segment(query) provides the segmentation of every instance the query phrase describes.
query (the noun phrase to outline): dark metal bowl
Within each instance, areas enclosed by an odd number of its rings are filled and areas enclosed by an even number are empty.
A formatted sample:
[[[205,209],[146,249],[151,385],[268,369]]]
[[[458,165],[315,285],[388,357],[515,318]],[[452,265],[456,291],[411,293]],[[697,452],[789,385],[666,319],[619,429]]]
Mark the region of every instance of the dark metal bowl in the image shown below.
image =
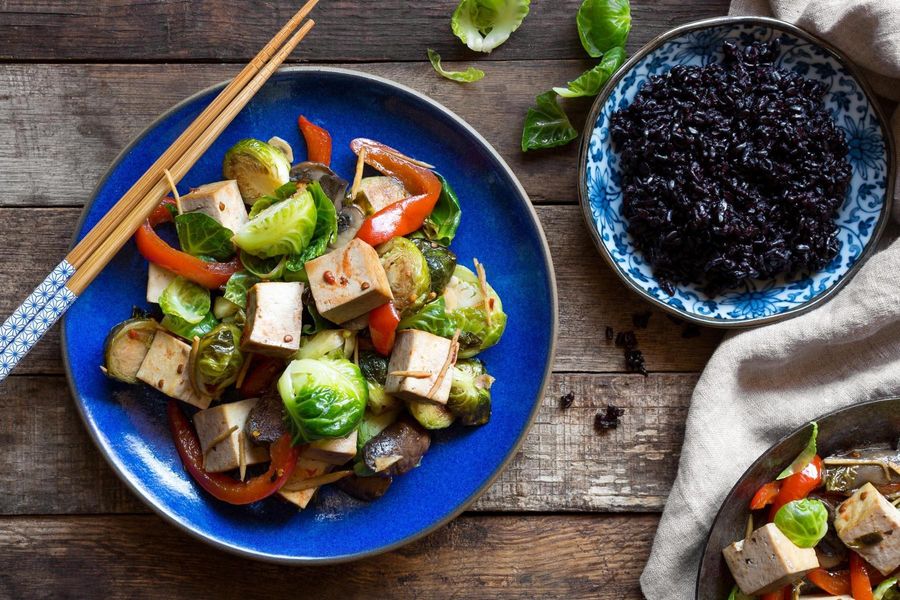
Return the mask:
[[[715,519],[704,550],[698,574],[695,596],[697,600],[725,600],[735,583],[721,553],[723,548],[744,537],[750,500],[760,486],[771,480],[798,455],[807,443],[810,429],[808,425],[804,425],[768,449],[742,476],[727,496]],[[819,424],[818,451],[823,456],[842,450],[879,443],[896,443],[900,432],[900,398],[871,401],[837,410],[815,419]]]

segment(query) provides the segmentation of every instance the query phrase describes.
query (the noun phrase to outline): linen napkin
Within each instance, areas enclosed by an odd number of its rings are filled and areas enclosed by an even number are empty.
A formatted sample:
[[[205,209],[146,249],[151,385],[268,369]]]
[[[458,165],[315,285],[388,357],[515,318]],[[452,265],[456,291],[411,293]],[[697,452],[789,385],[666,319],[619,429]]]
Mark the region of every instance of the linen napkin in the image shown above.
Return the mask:
[[[649,561],[641,577],[642,592],[651,600],[692,599],[702,547],[721,502],[746,468],[776,440],[818,415],[865,400],[900,394],[900,240],[889,242],[865,264],[851,282],[829,302],[815,310],[784,322],[728,335],[710,359],[694,391],[689,412],[679,470],[659,526]],[[866,71],[873,88],[888,98],[900,101],[900,0],[732,0],[731,14],[766,15],[789,21],[833,43]],[[891,118],[895,140],[900,141],[900,108]],[[894,203],[894,219],[900,221],[900,198]]]

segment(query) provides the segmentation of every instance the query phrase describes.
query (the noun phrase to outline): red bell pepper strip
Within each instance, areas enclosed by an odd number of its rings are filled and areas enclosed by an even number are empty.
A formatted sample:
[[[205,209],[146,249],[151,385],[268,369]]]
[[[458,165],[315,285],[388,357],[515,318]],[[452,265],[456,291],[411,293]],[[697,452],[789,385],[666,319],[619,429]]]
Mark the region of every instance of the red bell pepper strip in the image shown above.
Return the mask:
[[[772,481],[761,486],[752,499],[750,505],[750,510],[759,510],[774,502],[781,489],[781,481]]]
[[[239,390],[242,398],[258,398],[272,387],[272,385],[285,368],[285,364],[282,360],[261,355],[254,355],[253,359],[254,363],[245,377]]]
[[[396,331],[400,318],[392,302],[389,302],[369,312],[369,326],[370,334],[373,345],[377,352],[385,356],[389,355],[394,344]]]
[[[216,289],[224,285],[232,275],[242,267],[237,258],[227,263],[217,262],[207,262],[172,247],[156,234],[153,228],[160,223],[172,221],[173,217],[167,206],[172,205],[173,201],[167,198],[157,207],[135,234],[135,240],[139,252],[145,259],[171,271],[209,289]]]
[[[410,193],[410,196],[388,206],[366,219],[357,234],[358,238],[373,246],[386,242],[394,237],[406,235],[419,229],[433,210],[440,196],[442,187],[440,181],[433,172],[406,159],[395,150],[378,142],[363,138],[356,138],[351,143],[351,148],[357,155],[364,148],[366,152],[365,162],[385,175],[398,179]]]
[[[779,509],[789,502],[802,499],[821,484],[823,471],[823,461],[817,454],[808,465],[801,471],[782,480],[781,489],[771,506],[769,516],[771,522]]]
[[[787,586],[778,591],[762,595],[759,600],[791,600],[792,596],[792,586]]]
[[[302,115],[298,117],[298,125],[307,145],[308,160],[321,163],[330,166],[332,147],[332,142],[331,137],[327,130],[313,124]]]
[[[217,499],[236,505],[249,504],[263,499],[275,493],[287,482],[294,470],[299,454],[299,448],[292,447],[290,435],[285,434],[270,447],[271,462],[268,471],[245,482],[239,481],[221,473],[209,473],[202,468],[203,456],[197,435],[187,418],[175,400],[169,400],[167,411],[169,423],[178,453],[185,467],[199,485]]]
[[[849,563],[850,567],[850,591],[854,600],[873,600],[874,596],[871,581],[865,564],[861,558],[857,553],[851,551]]]
[[[834,595],[845,595],[850,593],[850,578],[849,571],[844,570],[832,572],[820,568],[812,571],[806,575],[807,579],[812,583],[827,593]]]

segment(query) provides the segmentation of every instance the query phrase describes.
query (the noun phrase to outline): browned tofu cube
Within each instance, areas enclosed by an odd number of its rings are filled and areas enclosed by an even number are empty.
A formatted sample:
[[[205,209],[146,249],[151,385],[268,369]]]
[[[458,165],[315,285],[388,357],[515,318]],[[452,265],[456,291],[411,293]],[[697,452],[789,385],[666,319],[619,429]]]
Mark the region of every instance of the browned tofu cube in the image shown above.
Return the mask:
[[[303,284],[298,282],[260,282],[253,286],[248,293],[247,298],[246,323],[241,342],[241,350],[259,353],[280,358],[287,358],[298,350],[302,331],[302,304]]]
[[[204,456],[204,469],[209,472],[221,472],[239,468],[241,460],[240,456],[242,448],[246,466],[268,461],[269,455],[266,447],[254,445],[246,435],[245,427],[250,410],[256,405],[258,399],[249,399],[216,406],[196,413],[193,420]]]
[[[802,578],[805,574],[819,566],[814,548],[799,548],[780,531],[774,523],[770,523],[752,532],[745,540],[738,541],[723,550],[726,562],[740,590],[745,594],[755,596],[773,592]]]
[[[386,393],[391,394],[408,401],[427,402],[443,405],[447,403],[452,382],[452,368],[447,368],[440,382],[435,388],[435,383],[453,349],[451,340],[427,332],[416,330],[401,330],[397,335],[388,366],[388,374],[384,388]],[[457,357],[453,356],[449,358],[451,367]]]
[[[248,220],[248,214],[242,198],[236,180],[227,180],[203,185],[194,189],[188,194],[181,197],[181,206],[185,213],[200,212],[209,216],[234,233],[238,231]]]
[[[307,262],[305,265],[309,279],[310,288],[320,314],[330,321],[340,324],[363,315],[393,299],[386,274],[375,249],[359,239],[354,239],[346,245],[320,257]]]
[[[868,483],[861,487],[838,507],[834,522],[835,530],[842,541],[848,546],[852,548],[886,577],[900,566],[900,510],[884,497],[873,484]]]
[[[293,472],[283,488],[279,490],[278,494],[301,509],[305,509],[318,489],[317,487],[294,491],[290,491],[291,487],[305,480],[323,475],[333,469],[333,465],[323,461],[313,459],[306,456],[304,451],[299,457],[295,468]]]
[[[168,396],[182,401],[202,409],[208,408],[212,398],[196,393],[188,378],[188,365],[191,348],[188,344],[163,331],[158,331],[154,337],[153,341],[136,375],[137,379],[157,389]]]
[[[354,430],[348,436],[341,438],[318,440],[310,443],[304,452],[304,456],[312,459],[319,460],[335,465],[342,465],[351,459],[356,455],[357,447],[358,431]]]

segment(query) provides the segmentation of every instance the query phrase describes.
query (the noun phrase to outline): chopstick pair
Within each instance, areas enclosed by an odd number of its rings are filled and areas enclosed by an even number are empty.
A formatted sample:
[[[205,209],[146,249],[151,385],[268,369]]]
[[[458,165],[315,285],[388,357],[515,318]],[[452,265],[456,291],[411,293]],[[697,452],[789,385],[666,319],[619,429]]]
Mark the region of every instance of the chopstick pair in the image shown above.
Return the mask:
[[[309,0],[201,113],[176,140],[137,181],[0,327],[0,381],[4,380],[19,362],[68,309],[147,218],[170,188],[167,169],[175,183],[182,178],[315,25],[311,19],[300,25],[319,0]]]

